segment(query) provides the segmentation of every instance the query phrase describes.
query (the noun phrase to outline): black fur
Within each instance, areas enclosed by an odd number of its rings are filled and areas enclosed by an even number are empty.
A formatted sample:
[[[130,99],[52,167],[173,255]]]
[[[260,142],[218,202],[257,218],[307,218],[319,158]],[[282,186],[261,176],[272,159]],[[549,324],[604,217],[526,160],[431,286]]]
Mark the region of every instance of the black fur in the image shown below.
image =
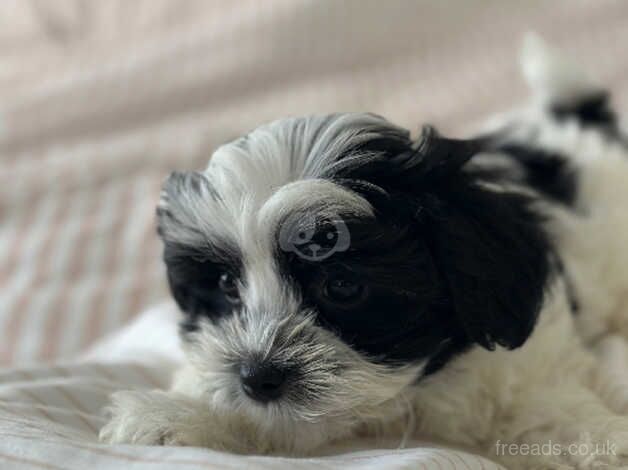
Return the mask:
[[[384,362],[405,363],[428,359],[425,374],[434,373],[456,355],[476,343],[490,350],[497,344],[514,349],[524,343],[534,327],[551,271],[550,262],[551,245],[542,227],[542,219],[531,207],[531,199],[523,195],[493,192],[481,187],[478,174],[461,172],[463,165],[482,148],[483,141],[461,141],[441,138],[430,128],[426,128],[418,144],[396,139],[388,143],[381,139],[374,142],[378,151],[385,150],[381,158],[338,173],[335,178],[369,200],[377,212],[374,220],[349,221],[351,248],[317,265],[293,259],[292,274],[303,289],[306,301],[317,309],[322,322],[359,350]],[[371,293],[367,303],[349,311],[328,307],[310,287],[335,270],[347,271],[369,286]]]
[[[554,200],[569,206],[573,206],[577,195],[578,181],[577,173],[569,164],[568,160],[565,156],[558,153],[519,144],[508,144],[495,149],[504,153],[519,163],[524,170],[524,178],[523,183],[533,188],[548,197]]]
[[[168,226],[184,224],[180,211],[186,210],[175,204],[178,210],[170,208],[157,208],[157,231],[164,241],[163,258],[167,268],[167,277],[170,290],[179,307],[184,314],[180,327],[182,335],[195,331],[198,327],[198,320],[202,317],[215,320],[232,312],[233,307],[219,287],[218,282],[221,275],[226,272],[231,273],[236,277],[241,273],[242,258],[238,248],[227,242],[210,244],[206,243],[202,246],[189,246],[173,242],[168,235]],[[176,203],[181,195],[187,193],[200,193],[219,200],[219,196],[200,172],[173,172],[165,182],[163,188],[165,199],[171,203]],[[197,232],[200,240],[204,238],[201,230],[194,226],[185,226],[188,232]]]
[[[171,243],[165,243],[164,250],[164,260],[167,267],[167,278],[171,292],[180,309],[184,312],[184,317],[180,323],[181,333],[184,334],[198,330],[198,322],[200,318],[208,318],[212,320],[216,320],[225,315],[232,313],[233,307],[219,287],[219,277],[225,272],[229,272],[238,277],[241,270],[241,260],[232,253],[224,253],[219,257],[215,249],[211,250],[212,256],[208,256],[208,251],[183,246]]]
[[[619,136],[619,130],[617,117],[614,111],[609,107],[610,95],[606,90],[601,90],[583,97],[575,102],[563,103],[555,103],[550,106],[550,111],[554,117],[560,121],[567,119],[576,119],[583,127],[595,127],[614,137]]]

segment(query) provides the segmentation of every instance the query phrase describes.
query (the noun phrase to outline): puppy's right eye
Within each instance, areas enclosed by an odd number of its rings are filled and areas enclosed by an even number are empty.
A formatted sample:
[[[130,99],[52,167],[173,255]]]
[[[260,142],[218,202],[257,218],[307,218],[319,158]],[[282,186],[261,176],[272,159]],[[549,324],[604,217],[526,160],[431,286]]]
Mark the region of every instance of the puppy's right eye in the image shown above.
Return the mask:
[[[327,297],[333,301],[339,303],[351,302],[360,296],[363,291],[364,286],[348,280],[340,278],[334,278],[327,282],[324,287],[324,292]]]
[[[340,275],[332,275],[325,280],[319,288],[319,297],[321,302],[329,307],[336,308],[345,309],[358,307],[368,298],[369,294],[368,286],[354,279]]]
[[[236,304],[240,302],[239,293],[236,279],[231,273],[225,272],[220,277],[218,283],[219,288],[225,295],[228,301],[232,303]]]

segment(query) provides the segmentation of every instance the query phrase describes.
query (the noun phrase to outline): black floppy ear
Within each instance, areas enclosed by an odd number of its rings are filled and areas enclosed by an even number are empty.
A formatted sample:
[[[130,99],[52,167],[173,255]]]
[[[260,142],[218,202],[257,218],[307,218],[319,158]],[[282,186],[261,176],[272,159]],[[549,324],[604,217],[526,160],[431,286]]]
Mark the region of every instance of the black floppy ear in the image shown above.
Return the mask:
[[[539,313],[550,274],[551,245],[544,230],[542,217],[533,208],[531,198],[527,195],[492,190],[479,179],[483,176],[462,167],[475,155],[492,145],[490,136],[468,140],[442,138],[432,127],[425,127],[416,143],[380,140],[375,150],[383,150],[382,158],[367,160],[364,165],[351,168],[343,177],[344,183],[367,198],[381,217],[396,219],[402,224],[414,224],[416,237],[423,239],[438,273],[437,283],[442,296],[431,309],[445,315],[458,326],[459,334],[489,350],[498,344],[508,348],[519,347],[532,331]]]
[[[446,286],[448,302],[458,323],[469,339],[488,349],[494,349],[496,343],[511,349],[522,345],[531,333],[538,317],[550,273],[551,248],[540,217],[530,206],[530,200],[524,195],[492,192],[470,182],[460,181],[443,193],[425,197],[420,223],[423,233],[428,234],[432,255]]]
[[[523,344],[534,328],[544,297],[544,293],[550,274],[551,245],[543,225],[542,217],[533,207],[533,200],[528,195],[492,190],[483,185],[479,175],[461,170],[463,165],[475,155],[490,146],[491,136],[466,141],[441,138],[430,128],[425,128],[417,149],[416,177],[421,183],[423,194],[418,194],[420,233],[427,234],[434,259],[448,292],[448,302],[453,310],[453,314],[469,339],[488,349],[493,349],[496,344],[509,348],[515,348]]]
[[[367,198],[378,216],[397,224],[415,226],[414,236],[422,239],[437,270],[439,298],[430,308],[458,326],[456,333],[490,350],[498,344],[508,348],[519,347],[532,331],[539,313],[550,274],[551,245],[544,229],[542,217],[532,206],[533,200],[528,195],[493,190],[480,179],[486,177],[464,166],[471,158],[492,145],[491,136],[467,140],[450,139],[440,136],[432,127],[424,127],[420,138],[414,143],[407,138],[381,133],[382,137],[366,143],[359,149],[368,154],[377,154],[376,158],[348,158],[349,164],[343,166],[335,176],[340,182]]]

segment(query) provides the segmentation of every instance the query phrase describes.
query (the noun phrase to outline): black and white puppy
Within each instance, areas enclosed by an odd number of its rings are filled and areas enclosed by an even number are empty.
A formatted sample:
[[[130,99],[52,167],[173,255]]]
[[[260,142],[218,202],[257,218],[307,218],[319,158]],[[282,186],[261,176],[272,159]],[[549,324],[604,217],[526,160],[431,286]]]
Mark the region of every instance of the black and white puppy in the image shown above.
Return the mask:
[[[628,252],[624,247],[628,236],[628,152],[604,93],[573,72],[571,66],[533,38],[524,53],[524,70],[537,96],[530,107],[501,119],[500,129],[471,140],[448,140],[427,126],[415,141],[406,130],[372,114],[340,114],[281,119],[217,149],[204,172],[174,173],[165,184],[157,213],[172,294],[185,315],[180,329],[188,364],[177,374],[171,392],[121,392],[114,395],[110,421],[101,431],[101,440],[112,443],[181,444],[256,453],[307,454],[334,440],[367,434],[429,436],[480,450],[514,468],[583,468],[601,463],[628,465],[628,408],[605,392],[611,379],[599,371],[589,345],[607,331],[628,335]],[[495,443],[536,444],[549,442],[592,446],[611,440],[617,447],[605,454],[501,455]]]

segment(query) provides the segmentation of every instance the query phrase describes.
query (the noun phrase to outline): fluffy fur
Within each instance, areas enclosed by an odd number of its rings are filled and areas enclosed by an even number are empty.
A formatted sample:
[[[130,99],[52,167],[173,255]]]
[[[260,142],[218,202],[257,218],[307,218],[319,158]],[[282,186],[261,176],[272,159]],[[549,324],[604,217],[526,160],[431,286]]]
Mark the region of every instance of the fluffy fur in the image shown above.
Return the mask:
[[[345,114],[283,119],[264,126],[216,150],[205,172],[173,174],[165,184],[157,214],[171,290],[184,315],[180,331],[188,361],[168,392],[119,392],[113,396],[111,419],[101,432],[103,442],[194,445],[237,451],[306,455],[332,441],[362,434],[421,435],[475,448],[511,468],[592,468],[600,464],[628,466],[628,411],[607,396],[609,378],[599,371],[589,347],[603,334],[613,331],[628,336],[628,269],[624,246],[628,231],[624,202],[628,200],[628,151],[605,92],[575,72],[572,65],[532,37],[524,52],[524,71],[536,95],[530,107],[501,119],[498,126],[474,140],[448,140],[427,126],[416,141],[404,130],[372,114]],[[503,452],[498,443],[538,445],[548,442],[581,445],[578,452],[560,452],[549,455]],[[613,443],[604,453],[598,446]]]

